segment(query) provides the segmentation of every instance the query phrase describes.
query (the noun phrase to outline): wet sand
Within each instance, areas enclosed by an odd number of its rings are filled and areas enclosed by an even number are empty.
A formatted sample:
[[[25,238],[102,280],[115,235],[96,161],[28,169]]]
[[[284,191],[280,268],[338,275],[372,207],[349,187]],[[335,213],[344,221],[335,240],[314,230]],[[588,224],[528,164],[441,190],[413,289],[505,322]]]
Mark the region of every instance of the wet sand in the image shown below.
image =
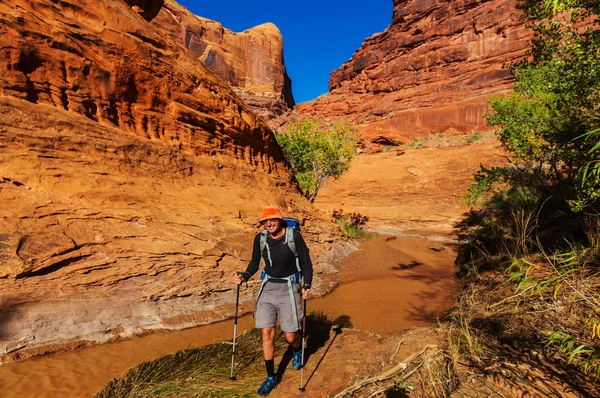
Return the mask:
[[[351,254],[339,263],[341,285],[331,294],[323,298],[308,301],[308,311],[324,311],[333,318],[343,317],[355,327],[380,334],[390,334],[411,327],[434,325],[439,315],[451,306],[458,287],[453,262],[456,255],[447,244],[415,238],[401,238],[379,237],[363,244],[360,251]],[[57,354],[4,365],[0,367],[0,384],[3,390],[1,397],[37,398],[50,397],[90,397],[111,379],[139,363],[183,349],[203,346],[232,338],[233,320],[174,332],[160,332],[119,342],[83,348],[77,351]],[[251,316],[243,316],[238,321],[238,334],[254,326]]]

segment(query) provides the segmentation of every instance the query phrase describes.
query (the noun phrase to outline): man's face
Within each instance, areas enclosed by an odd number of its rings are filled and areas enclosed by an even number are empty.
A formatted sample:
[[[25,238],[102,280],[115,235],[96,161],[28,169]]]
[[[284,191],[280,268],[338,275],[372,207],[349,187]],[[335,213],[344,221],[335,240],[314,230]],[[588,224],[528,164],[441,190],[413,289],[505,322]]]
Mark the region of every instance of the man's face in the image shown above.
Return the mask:
[[[264,225],[268,232],[272,235],[276,235],[280,230],[281,229],[280,224],[280,220],[278,219],[271,219],[263,222]]]

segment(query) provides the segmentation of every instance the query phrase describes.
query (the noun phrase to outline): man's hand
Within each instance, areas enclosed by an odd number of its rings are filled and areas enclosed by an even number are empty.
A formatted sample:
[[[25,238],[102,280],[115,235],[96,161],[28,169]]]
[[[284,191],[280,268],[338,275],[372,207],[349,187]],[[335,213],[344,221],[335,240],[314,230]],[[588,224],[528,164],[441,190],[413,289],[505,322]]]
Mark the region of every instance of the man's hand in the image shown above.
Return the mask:
[[[302,299],[309,299],[310,295],[310,288],[302,288]]]
[[[237,270],[233,277],[233,283],[239,285],[247,280],[247,278],[245,278],[245,273]]]

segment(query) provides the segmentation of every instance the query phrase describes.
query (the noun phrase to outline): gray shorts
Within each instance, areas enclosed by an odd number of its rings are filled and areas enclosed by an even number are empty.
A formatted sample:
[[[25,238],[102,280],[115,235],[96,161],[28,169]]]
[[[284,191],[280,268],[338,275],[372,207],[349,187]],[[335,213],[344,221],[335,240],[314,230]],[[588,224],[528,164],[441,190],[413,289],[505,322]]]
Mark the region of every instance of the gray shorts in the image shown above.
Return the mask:
[[[294,296],[298,321],[295,325],[289,289],[287,283],[282,283],[266,282],[256,304],[255,311],[256,328],[274,328],[278,317],[281,329],[285,332],[295,332],[301,329],[301,323],[304,316],[301,304],[300,284],[293,284]]]

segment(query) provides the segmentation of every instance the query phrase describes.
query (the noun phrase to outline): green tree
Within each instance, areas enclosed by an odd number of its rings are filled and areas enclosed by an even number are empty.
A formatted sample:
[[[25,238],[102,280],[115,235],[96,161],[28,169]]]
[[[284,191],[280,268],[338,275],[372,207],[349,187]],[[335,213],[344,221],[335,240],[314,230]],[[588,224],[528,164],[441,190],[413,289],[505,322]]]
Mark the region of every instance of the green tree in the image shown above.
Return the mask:
[[[541,200],[550,197],[569,205],[575,212],[594,205],[598,196],[597,175],[592,173],[598,154],[597,142],[600,135],[600,34],[598,24],[599,0],[520,0],[519,7],[524,10],[534,34],[531,50],[528,58],[510,66],[516,80],[512,96],[492,99],[491,104],[494,112],[486,116],[490,125],[499,127],[497,134],[501,142],[512,154],[512,162],[506,166],[487,169],[483,167],[475,176],[475,184],[471,186],[469,194],[472,201],[499,182],[529,190]]]
[[[289,162],[306,198],[313,203],[323,183],[329,178],[337,179],[349,168],[356,151],[357,140],[353,133],[353,129],[347,124],[337,123],[323,128],[322,124],[312,119],[306,119],[299,121],[293,121],[285,131],[275,133],[276,138]]]
[[[575,363],[586,373],[600,377],[599,316],[598,289],[586,286],[597,286],[600,225],[600,192],[598,178],[600,171],[600,28],[599,20],[600,0],[519,0],[518,5],[525,13],[534,34],[529,57],[510,66],[515,78],[514,92],[509,98],[494,98],[491,103],[494,112],[486,116],[490,124],[499,127],[497,134],[500,141],[512,156],[512,161],[504,167],[482,168],[475,176],[475,182],[470,189],[471,200],[494,187],[498,188],[484,206],[463,220],[462,231],[468,234],[469,244],[464,246],[461,254],[463,261],[479,262],[481,269],[504,266],[509,275],[508,283],[516,283],[517,296],[525,298],[518,305],[526,308],[527,293],[539,295],[538,303],[556,305],[571,300],[578,303],[571,308],[565,322],[558,316],[550,325],[547,318],[530,312],[519,321],[544,332],[538,336],[550,346],[557,346],[568,363]]]

